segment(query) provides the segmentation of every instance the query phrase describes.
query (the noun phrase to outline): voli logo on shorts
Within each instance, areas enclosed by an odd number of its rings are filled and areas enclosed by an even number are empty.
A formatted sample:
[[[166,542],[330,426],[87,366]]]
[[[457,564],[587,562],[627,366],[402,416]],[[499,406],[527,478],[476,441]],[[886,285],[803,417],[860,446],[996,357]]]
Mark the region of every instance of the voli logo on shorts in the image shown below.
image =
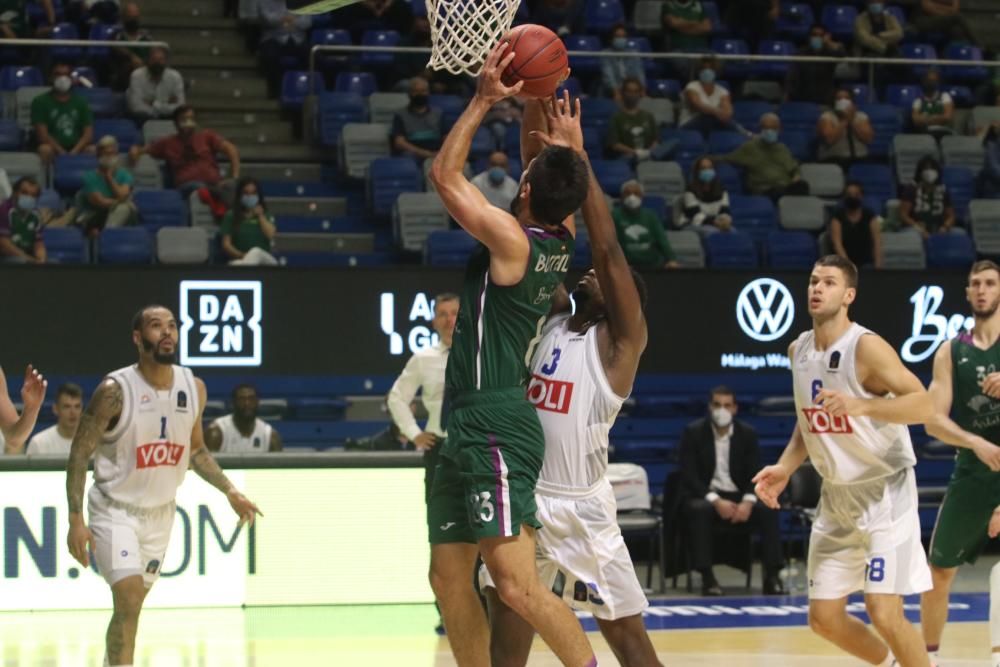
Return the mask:
[[[820,408],[804,408],[803,412],[807,420],[809,428],[809,432],[815,434],[853,434],[853,429],[847,416],[835,417]]]
[[[185,446],[177,444],[161,442],[147,444],[137,447],[136,454],[136,465],[138,469],[162,466],[175,466],[179,465]]]
[[[538,409],[565,414],[569,413],[573,391],[573,383],[557,381],[533,375],[528,387],[527,398]]]

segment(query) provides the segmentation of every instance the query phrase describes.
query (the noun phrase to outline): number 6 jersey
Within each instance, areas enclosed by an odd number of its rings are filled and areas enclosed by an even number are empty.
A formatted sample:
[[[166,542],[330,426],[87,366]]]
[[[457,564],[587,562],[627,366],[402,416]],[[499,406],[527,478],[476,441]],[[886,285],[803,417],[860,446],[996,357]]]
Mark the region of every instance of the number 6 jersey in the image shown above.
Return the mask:
[[[105,435],[95,454],[94,465],[94,483],[104,495],[118,502],[139,507],[157,507],[172,502],[188,468],[192,431],[200,412],[199,398],[194,377],[189,369],[173,365],[173,382],[169,390],[155,390],[134,365],[113,372],[108,376],[116,381],[122,390],[123,400],[119,421]]]

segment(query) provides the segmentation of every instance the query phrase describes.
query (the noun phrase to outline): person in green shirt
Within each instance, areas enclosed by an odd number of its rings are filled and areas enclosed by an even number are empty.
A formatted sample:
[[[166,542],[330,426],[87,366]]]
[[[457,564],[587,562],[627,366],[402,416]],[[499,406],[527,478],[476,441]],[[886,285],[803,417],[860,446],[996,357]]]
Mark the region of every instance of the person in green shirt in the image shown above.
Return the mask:
[[[644,192],[642,184],[636,180],[629,180],[621,186],[621,204],[614,207],[612,214],[619,242],[630,265],[639,269],[679,268],[679,264],[666,236],[663,223],[652,209],[642,207]]]
[[[72,93],[71,65],[64,63],[57,63],[51,68],[52,90],[35,98],[31,105],[31,121],[38,145],[38,152],[43,164],[50,165],[57,155],[93,152],[93,114],[86,100]]]
[[[700,0],[668,0],[662,4],[661,19],[664,28],[662,50],[678,52],[702,52],[708,50],[712,24],[706,13]],[[688,67],[685,60],[677,60],[686,79]]]
[[[42,236],[42,221],[37,208],[37,202],[41,189],[34,177],[22,177],[15,183],[12,196],[5,202],[0,205],[0,263],[45,263],[47,258],[46,250]]]
[[[113,227],[135,224],[137,217],[137,209],[132,201],[133,177],[129,171],[119,166],[120,162],[117,139],[109,135],[101,138],[97,145],[98,161],[98,169],[83,175],[83,185],[76,198],[77,213],[75,217],[76,224],[83,226],[89,235],[96,236],[104,227]]]
[[[809,195],[809,184],[801,179],[799,164],[786,146],[779,141],[781,122],[777,114],[768,112],[762,116],[760,121],[761,133],[728,154],[712,156],[713,160],[727,162],[745,167],[748,190],[751,194],[768,196],[776,200],[785,195]]]
[[[624,80],[621,89],[621,108],[611,117],[608,130],[607,145],[613,156],[628,159],[637,162],[657,157],[658,135],[658,125],[653,114],[640,108],[639,105],[645,93],[644,85],[637,79],[629,77]]]
[[[277,265],[278,261],[271,253],[273,239],[277,231],[273,217],[267,211],[265,202],[256,180],[249,178],[239,180],[237,188],[238,197],[232,210],[226,213],[221,225],[222,249],[230,259],[230,265]]]

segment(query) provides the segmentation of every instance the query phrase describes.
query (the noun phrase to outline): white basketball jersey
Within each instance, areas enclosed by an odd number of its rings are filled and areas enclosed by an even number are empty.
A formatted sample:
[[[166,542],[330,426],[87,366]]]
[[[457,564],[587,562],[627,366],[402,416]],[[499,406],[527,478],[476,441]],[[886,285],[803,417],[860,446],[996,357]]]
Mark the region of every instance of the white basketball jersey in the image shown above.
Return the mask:
[[[792,368],[795,400],[799,426],[812,463],[824,480],[834,484],[857,484],[881,478],[915,465],[916,461],[908,429],[905,425],[877,421],[867,417],[833,417],[814,404],[814,398],[821,389],[831,389],[858,398],[878,398],[865,390],[857,379],[856,350],[860,337],[874,333],[853,322],[849,329],[825,351],[816,350],[813,330],[800,335],[795,344]]]
[[[545,453],[537,489],[543,494],[547,488],[555,492],[577,489],[588,489],[603,479],[608,465],[608,434],[625,398],[615,395],[608,382],[599,356],[597,326],[592,326],[583,334],[568,330],[569,314],[551,318],[543,330],[543,337],[536,349],[528,391],[528,399],[536,407],[545,437]]]
[[[199,397],[193,374],[189,369],[173,365],[173,383],[169,390],[155,390],[133,365],[109,374],[122,388],[123,400],[120,419],[112,430],[106,433],[94,459],[94,481],[101,492],[115,501],[139,507],[157,507],[173,501],[189,465],[191,434],[200,413]]]
[[[272,430],[271,426],[259,418],[255,420],[254,430],[249,437],[243,435],[234,423],[233,415],[230,414],[216,419],[212,424],[220,428],[223,438],[220,449],[220,453],[257,453],[269,451]]]

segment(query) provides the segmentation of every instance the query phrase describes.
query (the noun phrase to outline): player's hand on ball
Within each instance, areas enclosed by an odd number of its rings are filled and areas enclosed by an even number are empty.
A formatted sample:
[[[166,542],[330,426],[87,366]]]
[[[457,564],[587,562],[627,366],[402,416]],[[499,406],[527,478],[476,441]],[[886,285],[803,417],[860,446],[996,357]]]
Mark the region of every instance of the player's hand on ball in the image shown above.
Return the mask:
[[[47,382],[41,374],[29,364],[26,370],[21,392],[22,401],[26,409],[33,409],[40,407],[45,397],[47,386]]]
[[[823,408],[824,411],[835,417],[841,417],[851,415],[858,415],[859,402],[854,398],[833,390],[823,389],[817,395],[814,402]]]
[[[547,146],[557,145],[568,147],[579,152],[584,152],[584,143],[581,122],[581,108],[580,99],[571,100],[568,91],[563,91],[562,97],[554,96],[542,102],[547,118],[549,133],[538,131],[531,132],[534,136]]]
[[[515,56],[515,52],[504,53],[508,50],[509,42],[501,41],[489,54],[480,71],[478,81],[476,95],[482,100],[492,105],[501,100],[518,94],[523,86],[523,81],[518,81],[514,86],[507,86],[500,81],[502,74]]]
[[[239,525],[241,526],[245,523],[249,525],[253,524],[256,515],[264,516],[256,505],[236,489],[232,489],[227,494],[227,498],[233,510],[240,518]]]
[[[91,532],[83,520],[80,518],[76,520],[71,519],[70,523],[70,527],[67,538],[67,544],[70,552],[74,559],[80,563],[83,567],[89,567],[89,552],[93,547],[93,537]]]
[[[986,395],[996,399],[1000,399],[1000,372],[994,372],[987,375],[981,384],[982,391]]]
[[[788,472],[781,465],[772,465],[764,468],[750,480],[755,484],[754,492],[765,505],[773,509],[780,509],[778,500],[787,485],[789,478]]]
[[[1000,533],[1000,506],[993,512],[988,525],[988,534],[991,539],[996,538]]]
[[[973,450],[975,454],[991,471],[996,472],[1000,471],[1000,447],[997,446],[984,439],[976,440]]]

